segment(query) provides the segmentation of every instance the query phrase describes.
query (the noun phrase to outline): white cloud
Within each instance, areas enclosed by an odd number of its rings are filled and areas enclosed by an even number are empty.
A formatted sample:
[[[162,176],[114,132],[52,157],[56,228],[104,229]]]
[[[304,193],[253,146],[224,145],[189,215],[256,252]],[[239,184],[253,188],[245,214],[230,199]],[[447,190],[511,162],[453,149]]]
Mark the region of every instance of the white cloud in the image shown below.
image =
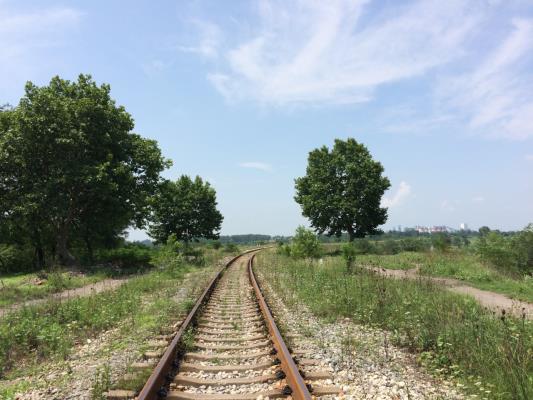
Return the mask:
[[[472,198],[472,202],[477,203],[481,203],[485,202],[485,198],[482,196],[476,196]]]
[[[0,55],[0,62],[4,63],[10,60],[11,57],[19,56],[35,47],[39,47],[51,45],[57,43],[57,32],[63,29],[75,26],[79,21],[81,14],[79,11],[69,8],[56,8],[38,11],[22,13],[12,11],[8,9],[0,3],[0,48],[2,48]]]
[[[239,164],[240,167],[245,168],[261,170],[267,172],[273,171],[272,170],[272,166],[269,164],[261,162],[244,162]]]
[[[392,197],[384,197],[381,202],[383,207],[391,208],[400,205],[411,193],[411,187],[406,181],[401,181],[398,188]]]
[[[224,53],[226,64],[220,70],[209,74],[208,78],[219,92],[232,101],[253,99],[261,103],[278,105],[295,104],[332,104],[363,102],[371,99],[375,88],[380,85],[420,75],[432,68],[447,62],[461,54],[462,45],[477,24],[480,16],[467,3],[459,0],[445,1],[419,1],[409,5],[401,5],[368,21],[361,21],[361,17],[367,10],[367,0],[307,1],[288,2],[279,0],[259,2],[259,20],[255,32],[246,40],[231,47]]]
[[[533,161],[533,154],[529,154],[525,155],[525,160],[528,161]]]
[[[465,112],[471,129],[489,136],[513,139],[524,139],[528,137],[533,137],[533,127],[530,123],[533,119],[533,74],[530,67],[525,62],[533,53],[533,19],[515,19],[512,23],[512,30],[505,39],[492,50],[471,72],[444,80],[438,93],[444,103],[459,113]]]
[[[195,53],[208,58],[214,58],[218,56],[218,49],[220,45],[222,34],[217,25],[208,22],[197,20],[190,20],[191,24],[198,30],[199,39],[195,45],[178,45],[177,49],[183,52]]]

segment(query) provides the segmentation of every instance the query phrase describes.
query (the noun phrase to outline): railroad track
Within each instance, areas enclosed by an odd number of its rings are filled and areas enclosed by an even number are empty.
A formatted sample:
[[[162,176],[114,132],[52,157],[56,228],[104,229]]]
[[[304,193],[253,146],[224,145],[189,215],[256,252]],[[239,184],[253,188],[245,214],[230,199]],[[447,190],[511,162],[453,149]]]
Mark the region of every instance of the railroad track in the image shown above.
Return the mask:
[[[200,297],[192,310],[176,332],[161,342],[164,348],[158,352],[162,355],[140,394],[118,390],[107,392],[108,400],[130,399],[145,400],[165,399],[170,400],[244,400],[281,398],[306,399],[321,396],[337,396],[341,391],[337,386],[313,385],[332,378],[329,373],[317,371],[317,360],[305,358],[305,351],[300,351],[293,357],[284,342],[253,273],[253,264],[256,251],[246,253],[231,260],[213,280]]]

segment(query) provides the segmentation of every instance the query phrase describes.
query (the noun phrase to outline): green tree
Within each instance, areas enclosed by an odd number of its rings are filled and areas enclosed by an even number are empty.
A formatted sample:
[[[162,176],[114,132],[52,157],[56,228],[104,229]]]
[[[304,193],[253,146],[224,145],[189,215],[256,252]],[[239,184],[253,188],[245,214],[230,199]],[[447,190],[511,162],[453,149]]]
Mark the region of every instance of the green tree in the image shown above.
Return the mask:
[[[149,233],[157,242],[164,243],[171,234],[175,235],[178,240],[188,242],[202,238],[209,239],[218,239],[223,216],[217,209],[216,193],[209,183],[204,181],[198,176],[193,180],[184,174],[176,182],[164,181],[159,187],[153,199],[153,213]]]
[[[149,199],[160,179],[160,172],[171,164],[163,158],[155,141],[145,139],[131,132],[134,125],[132,117],[110,97],[110,85],[97,86],[89,75],[80,75],[75,83],[55,76],[48,86],[38,87],[29,81],[25,88],[25,94],[18,106],[8,112],[9,118],[2,117],[0,124],[0,202],[5,216],[13,221],[30,236],[37,252],[42,253],[47,245],[56,253],[59,263],[72,265],[75,261],[69,249],[73,236],[82,231],[122,232],[129,224],[142,228],[148,212]]]
[[[321,250],[319,242],[317,237],[314,232],[300,225],[296,230],[295,235],[292,240],[290,251],[291,256],[298,258],[315,258],[320,256]]]
[[[309,153],[306,176],[295,179],[296,194],[295,201],[301,205],[303,215],[310,219],[312,227],[321,234],[326,232],[329,236],[333,235],[340,236],[342,232],[347,232],[351,241],[369,234],[379,233],[378,226],[386,222],[387,218],[387,209],[380,206],[382,195],[390,186],[389,180],[381,174],[384,170],[380,162],[374,161],[367,148],[350,137],[345,141],[337,139],[331,151],[325,146],[314,150]]]

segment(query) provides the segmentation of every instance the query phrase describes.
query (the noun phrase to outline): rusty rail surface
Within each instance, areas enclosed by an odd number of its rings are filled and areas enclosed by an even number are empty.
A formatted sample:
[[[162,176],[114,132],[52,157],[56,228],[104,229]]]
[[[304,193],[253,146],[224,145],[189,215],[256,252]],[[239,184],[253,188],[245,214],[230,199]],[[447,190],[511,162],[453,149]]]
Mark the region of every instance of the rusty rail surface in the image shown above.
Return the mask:
[[[298,369],[278,329],[258,284],[253,271],[253,262],[255,258],[255,254],[249,258],[248,267],[249,277],[255,292],[256,297],[259,303],[261,311],[266,322],[274,346],[277,352],[277,356],[281,363],[281,367],[284,373],[288,384],[292,391],[291,395],[294,400],[311,400],[312,397],[307,386]]]
[[[238,259],[244,255],[259,250],[253,249],[242,253],[229,261],[216,275],[198,299],[196,303],[182,324],[150,376],[137,398],[139,400],[157,400],[166,395],[166,387],[172,378],[171,373],[177,366],[177,358],[182,336],[193,322],[199,309],[209,297],[216,285],[224,270]]]

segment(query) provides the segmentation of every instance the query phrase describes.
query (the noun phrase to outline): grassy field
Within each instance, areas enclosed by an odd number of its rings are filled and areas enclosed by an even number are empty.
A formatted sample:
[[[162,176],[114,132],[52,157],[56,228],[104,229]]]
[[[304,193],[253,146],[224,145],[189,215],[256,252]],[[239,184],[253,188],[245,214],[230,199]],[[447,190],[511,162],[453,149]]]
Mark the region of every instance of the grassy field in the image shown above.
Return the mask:
[[[155,330],[171,317],[175,318],[181,314],[181,308],[187,304],[176,304],[172,298],[187,273],[208,267],[186,264],[168,265],[164,268],[156,268],[145,274],[134,277],[117,289],[82,298],[72,299],[68,301],[58,302],[51,301],[39,306],[28,307],[12,313],[0,319],[0,379],[9,380],[26,375],[41,363],[57,360],[58,363],[69,354],[76,344],[97,336],[100,332],[119,326],[128,327],[136,332],[144,330]],[[211,250],[206,254],[205,265],[213,266],[217,260],[229,254]],[[21,390],[10,386],[3,387],[0,382],[0,398],[6,398],[16,390]]]
[[[4,307],[12,304],[45,297],[51,294],[66,290],[80,287],[103,280],[110,275],[104,271],[88,274],[81,274],[62,271],[56,271],[48,273],[30,273],[0,276],[0,307]]]
[[[270,252],[259,255],[259,265],[265,276],[288,301],[297,301],[306,305],[318,316],[331,322],[341,317],[348,317],[359,323],[372,325],[390,331],[395,343],[418,353],[420,361],[435,373],[453,377],[466,387],[468,391],[484,398],[525,400],[533,398],[533,326],[531,321],[505,317],[501,319],[495,318],[470,298],[448,292],[429,282],[388,279],[363,270],[350,276],[345,273],[345,263],[341,257],[327,257],[323,261],[297,260]]]
[[[475,256],[460,250],[454,250],[445,253],[437,252],[404,252],[394,255],[358,255],[355,262],[362,266],[369,266],[404,270],[417,268],[421,275],[455,278],[480,289],[489,290],[504,294],[517,299],[533,302],[533,280],[529,277],[510,276],[502,273],[482,262]]]

